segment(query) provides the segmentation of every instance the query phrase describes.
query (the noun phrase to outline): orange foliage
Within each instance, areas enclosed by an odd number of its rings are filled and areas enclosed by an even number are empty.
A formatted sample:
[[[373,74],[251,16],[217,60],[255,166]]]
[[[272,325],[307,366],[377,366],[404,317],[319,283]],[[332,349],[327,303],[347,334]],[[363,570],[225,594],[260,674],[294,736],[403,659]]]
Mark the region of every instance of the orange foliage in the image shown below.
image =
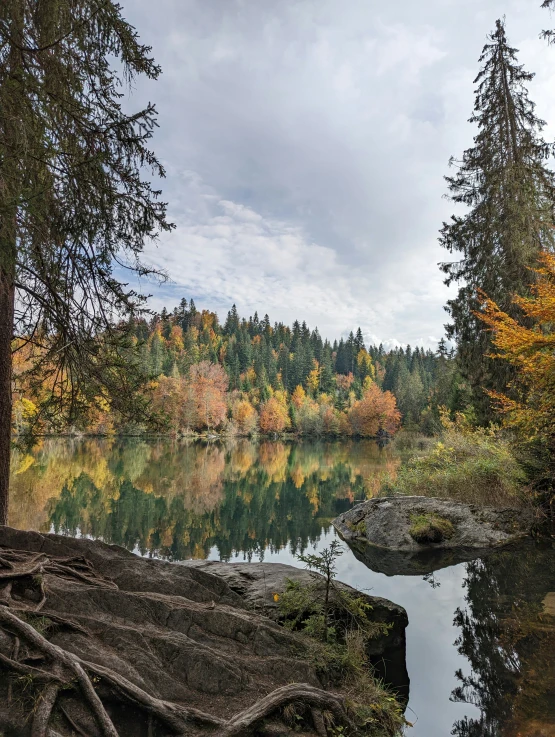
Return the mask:
[[[153,394],[153,409],[166,418],[170,430],[175,433],[187,429],[201,430],[219,427],[225,421],[227,409],[226,399],[228,379],[224,369],[218,365],[204,361],[192,366],[188,377],[177,378],[161,376],[157,381]]]
[[[168,344],[171,349],[177,352],[182,351],[184,347],[183,332],[182,328],[177,325],[173,325],[171,329],[170,334],[168,341]]]
[[[237,425],[239,432],[245,434],[249,434],[255,430],[257,423],[257,413],[251,403],[246,399],[241,399],[233,403],[232,408],[232,417]]]
[[[347,375],[340,374],[336,374],[336,384],[338,388],[346,391],[350,389],[351,385],[353,384],[354,378],[353,374],[349,372]]]
[[[226,396],[228,384],[228,380],[225,370],[218,364],[212,364],[206,360],[192,366],[189,373],[189,384],[190,397],[194,410],[194,429],[216,428],[224,422],[226,415]]]
[[[289,419],[287,407],[275,397],[272,397],[261,406],[259,424],[261,432],[266,433],[276,432],[277,433],[284,431],[289,425]]]
[[[291,401],[294,406],[298,409],[302,406],[306,398],[306,393],[302,385],[297,385],[291,396]]]
[[[397,407],[394,395],[390,391],[382,392],[375,383],[371,383],[365,391],[360,401],[355,401],[348,413],[348,419],[354,434],[366,437],[376,437],[380,431],[385,431],[390,434],[394,434],[400,426],[401,415]]]
[[[491,329],[493,342],[498,351],[493,357],[504,359],[517,368],[517,379],[510,388],[515,392],[512,399],[505,394],[490,392],[490,396],[497,402],[498,409],[506,415],[506,424],[518,427],[530,437],[538,436],[555,439],[555,255],[543,253],[540,259],[540,266],[534,270],[538,277],[537,282],[531,286],[532,297],[514,297],[514,303],[521,308],[525,320],[519,322],[511,317],[483,294],[482,312],[474,313]],[[526,321],[531,328],[521,323]]]

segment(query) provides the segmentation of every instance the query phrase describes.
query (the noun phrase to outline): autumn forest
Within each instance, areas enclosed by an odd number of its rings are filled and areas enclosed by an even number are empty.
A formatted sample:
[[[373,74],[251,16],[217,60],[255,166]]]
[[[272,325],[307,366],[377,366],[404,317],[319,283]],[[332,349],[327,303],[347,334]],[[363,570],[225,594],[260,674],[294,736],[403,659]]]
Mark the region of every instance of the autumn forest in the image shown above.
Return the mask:
[[[432,434],[439,426],[439,407],[446,406],[454,411],[464,409],[465,385],[457,370],[453,351],[442,341],[437,352],[408,346],[386,351],[382,346],[365,346],[361,329],[331,343],[297,320],[291,328],[279,322],[272,325],[268,316],[240,318],[234,305],[221,326],[216,313],[197,309],[193,300],[183,299],[175,309],[132,321],[120,327],[128,339],[128,357],[148,380],[140,389],[141,399],[148,399],[151,414],[147,423],[128,422],[99,400],[71,427],[55,414],[42,415],[38,408],[47,406],[48,383],[27,381],[25,367],[33,361],[31,348],[24,341],[15,355],[16,394],[14,400],[17,429],[22,435],[31,428],[44,432],[73,430],[97,434],[151,432],[178,434],[217,432],[243,435],[291,432],[303,435],[390,437],[402,425]]]

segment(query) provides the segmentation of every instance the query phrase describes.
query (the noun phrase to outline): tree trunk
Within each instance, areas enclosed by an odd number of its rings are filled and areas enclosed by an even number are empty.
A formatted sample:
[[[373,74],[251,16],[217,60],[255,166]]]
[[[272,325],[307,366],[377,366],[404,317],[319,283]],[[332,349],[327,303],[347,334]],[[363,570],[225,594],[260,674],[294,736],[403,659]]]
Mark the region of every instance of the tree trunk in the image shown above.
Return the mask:
[[[0,524],[7,524],[8,506],[8,493],[10,470],[12,408],[12,360],[11,347],[13,332],[14,306],[14,297],[15,291],[13,274],[0,265]],[[4,244],[0,242],[0,248],[4,249]]]
[[[9,33],[10,44],[6,67],[2,76],[3,89],[1,90],[2,110],[0,117],[0,139],[3,145],[0,157],[0,524],[7,524],[11,446],[12,408],[12,344],[14,329],[14,317],[17,239],[17,214],[22,176],[19,149],[20,123],[18,119],[23,107],[20,84],[22,57],[24,18],[24,2],[19,0],[11,5]]]

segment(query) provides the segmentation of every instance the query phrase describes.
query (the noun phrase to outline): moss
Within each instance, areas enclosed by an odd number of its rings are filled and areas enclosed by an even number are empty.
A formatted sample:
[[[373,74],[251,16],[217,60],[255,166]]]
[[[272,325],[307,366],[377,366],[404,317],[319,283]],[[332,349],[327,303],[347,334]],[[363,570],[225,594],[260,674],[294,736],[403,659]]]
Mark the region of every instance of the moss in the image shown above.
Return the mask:
[[[351,521],[347,521],[347,525],[351,531],[357,534],[357,535],[364,536],[366,532],[366,523],[364,519],[361,519],[358,523],[354,523]]]
[[[433,513],[412,515],[410,516],[411,526],[409,529],[409,533],[414,540],[419,543],[437,543],[452,537],[455,531],[453,524],[447,519]]]

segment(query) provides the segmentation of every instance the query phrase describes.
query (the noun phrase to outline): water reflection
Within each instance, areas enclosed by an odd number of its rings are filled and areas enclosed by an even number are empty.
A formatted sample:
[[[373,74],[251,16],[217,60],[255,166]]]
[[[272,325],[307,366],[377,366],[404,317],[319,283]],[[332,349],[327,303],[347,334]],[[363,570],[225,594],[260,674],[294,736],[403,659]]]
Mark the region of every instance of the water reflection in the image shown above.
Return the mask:
[[[259,550],[274,550],[290,544],[294,552],[303,550],[330,526],[330,520],[357,500],[373,496],[386,476],[394,476],[400,460],[390,449],[369,441],[288,443],[241,440],[228,443],[206,444],[179,442],[132,440],[47,441],[33,455],[14,458],[10,525],[19,527],[87,535],[173,560],[206,557],[215,545],[224,561],[237,551],[250,555]]]
[[[294,551],[320,549],[334,538],[330,520],[357,500],[372,497],[385,477],[395,475],[401,459],[390,446],[381,449],[373,442],[237,442],[211,444],[159,441],[89,440],[48,440],[32,454],[14,456],[10,524],[16,527],[84,534],[170,559],[217,557],[224,559],[262,558],[295,564]],[[552,544],[529,543],[446,568],[423,578],[424,569],[414,568],[411,575],[382,575],[347,553],[339,559],[339,579],[403,605],[408,611],[407,662],[412,684],[407,718],[417,721],[407,737],[538,737],[555,737],[555,551]],[[386,558],[374,567],[383,572]]]
[[[495,553],[486,558],[467,563],[464,585],[466,589],[466,607],[457,609],[454,622],[461,632],[456,644],[461,655],[469,660],[471,673],[461,670],[456,673],[460,684],[453,692],[453,701],[475,704],[480,710],[480,717],[472,719],[466,717],[455,724],[452,734],[461,737],[552,737],[555,733],[555,611],[550,604],[555,591],[555,551],[553,542],[530,542],[530,543]]]

